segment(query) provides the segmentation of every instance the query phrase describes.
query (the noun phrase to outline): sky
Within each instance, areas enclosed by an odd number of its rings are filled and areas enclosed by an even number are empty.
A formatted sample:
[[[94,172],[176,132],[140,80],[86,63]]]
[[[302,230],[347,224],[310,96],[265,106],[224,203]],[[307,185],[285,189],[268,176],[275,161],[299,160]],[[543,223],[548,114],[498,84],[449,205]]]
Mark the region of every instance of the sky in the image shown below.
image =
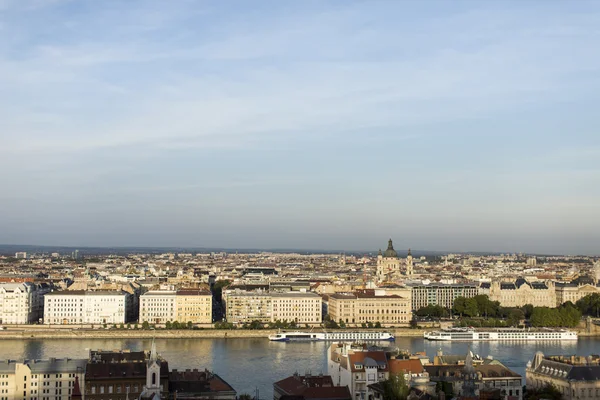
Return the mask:
[[[447,251],[503,251],[554,254],[600,254],[600,3],[580,1],[310,1],[0,0],[0,243],[81,246],[171,246],[245,248],[281,248],[376,251],[393,238],[396,248]]]

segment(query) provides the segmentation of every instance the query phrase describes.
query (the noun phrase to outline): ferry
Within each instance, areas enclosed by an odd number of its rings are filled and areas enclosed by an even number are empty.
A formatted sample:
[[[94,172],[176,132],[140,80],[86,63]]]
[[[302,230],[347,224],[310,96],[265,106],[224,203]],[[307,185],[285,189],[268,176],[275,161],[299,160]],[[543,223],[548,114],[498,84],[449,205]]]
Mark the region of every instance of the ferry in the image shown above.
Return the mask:
[[[442,341],[566,341],[576,341],[578,337],[576,332],[562,329],[539,329],[531,330],[514,328],[480,329],[470,328],[448,328],[437,331],[433,331],[424,333],[424,338],[429,340]]]
[[[347,331],[325,332],[305,332],[298,331],[294,332],[281,332],[268,336],[269,340],[281,342],[296,341],[394,341],[395,339],[394,335],[388,332],[353,332]]]

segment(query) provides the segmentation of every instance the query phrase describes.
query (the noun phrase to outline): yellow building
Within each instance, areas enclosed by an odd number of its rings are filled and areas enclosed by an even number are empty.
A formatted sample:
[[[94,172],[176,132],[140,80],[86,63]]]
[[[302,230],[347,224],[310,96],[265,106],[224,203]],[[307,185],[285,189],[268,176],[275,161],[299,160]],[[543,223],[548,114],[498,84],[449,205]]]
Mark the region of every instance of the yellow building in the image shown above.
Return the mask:
[[[322,298],[315,293],[307,292],[289,292],[285,293],[271,293],[271,300],[272,311],[271,315],[272,321],[282,321],[286,320],[304,324],[320,324],[322,321]]]
[[[578,284],[556,282],[555,286],[556,290],[556,307],[569,301],[575,303],[582,298],[589,295],[593,294],[600,293],[600,287],[589,284],[577,285]]]
[[[212,296],[211,292],[199,289],[181,289],[176,291],[175,302],[175,320],[184,323],[191,322],[194,324],[208,324],[212,323]]]
[[[337,322],[341,320],[350,325],[359,325],[370,322],[374,323],[378,322],[385,326],[408,324],[412,318],[411,305],[411,299],[395,295],[386,295],[384,290],[375,290],[363,290],[352,293],[339,293],[330,295],[328,303],[328,311],[330,319]]]
[[[554,282],[550,281],[544,282],[529,282],[524,279],[520,278],[512,282],[505,282],[493,281],[490,286],[489,297],[490,301],[498,301],[502,307],[521,307],[527,304],[530,304],[536,307],[556,307],[556,294]]]

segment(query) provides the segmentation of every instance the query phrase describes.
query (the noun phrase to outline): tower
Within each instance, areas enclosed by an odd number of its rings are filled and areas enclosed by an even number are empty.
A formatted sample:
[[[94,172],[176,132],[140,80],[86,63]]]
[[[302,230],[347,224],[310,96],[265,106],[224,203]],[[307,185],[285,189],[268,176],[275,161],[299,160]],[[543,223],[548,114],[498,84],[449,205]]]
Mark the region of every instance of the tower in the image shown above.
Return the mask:
[[[411,276],[413,273],[413,258],[411,253],[411,249],[409,247],[406,262],[406,274],[407,276]]]
[[[158,400],[161,398],[160,372],[161,366],[161,362],[157,355],[156,348],[155,340],[153,338],[152,342],[150,355],[147,363],[146,380],[146,384],[142,393],[141,392],[140,398]]]
[[[593,268],[593,279],[594,283],[596,286],[600,284],[600,261],[596,261]]]
[[[466,357],[464,367],[462,373],[463,382],[462,389],[462,394],[458,397],[464,399],[468,399],[479,398],[476,394],[478,377],[478,374],[473,365],[472,352],[469,350]]]
[[[386,251],[382,253],[380,249],[379,251],[377,259],[377,276],[381,282],[382,281],[398,272],[400,264],[397,252],[394,249],[392,239],[389,239],[388,244]]]

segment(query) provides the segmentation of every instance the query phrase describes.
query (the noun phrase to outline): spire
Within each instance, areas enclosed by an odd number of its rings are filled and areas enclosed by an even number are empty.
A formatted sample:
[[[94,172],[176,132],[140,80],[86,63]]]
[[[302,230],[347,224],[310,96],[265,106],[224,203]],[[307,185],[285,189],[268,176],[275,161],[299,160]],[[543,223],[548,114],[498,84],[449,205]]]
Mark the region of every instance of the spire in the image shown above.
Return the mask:
[[[378,255],[382,255],[382,251],[383,250],[379,249]]]
[[[82,396],[79,383],[79,377],[77,376],[76,375],[74,385],[72,390],[71,399],[72,400],[82,399]]]
[[[157,360],[157,354],[156,349],[155,338],[153,338],[152,341],[150,356],[149,362],[156,362]]]
[[[393,246],[392,239],[390,238],[388,242],[388,250],[392,250],[394,249]]]
[[[411,256],[412,256],[410,247],[408,250],[408,254],[406,255]]]

